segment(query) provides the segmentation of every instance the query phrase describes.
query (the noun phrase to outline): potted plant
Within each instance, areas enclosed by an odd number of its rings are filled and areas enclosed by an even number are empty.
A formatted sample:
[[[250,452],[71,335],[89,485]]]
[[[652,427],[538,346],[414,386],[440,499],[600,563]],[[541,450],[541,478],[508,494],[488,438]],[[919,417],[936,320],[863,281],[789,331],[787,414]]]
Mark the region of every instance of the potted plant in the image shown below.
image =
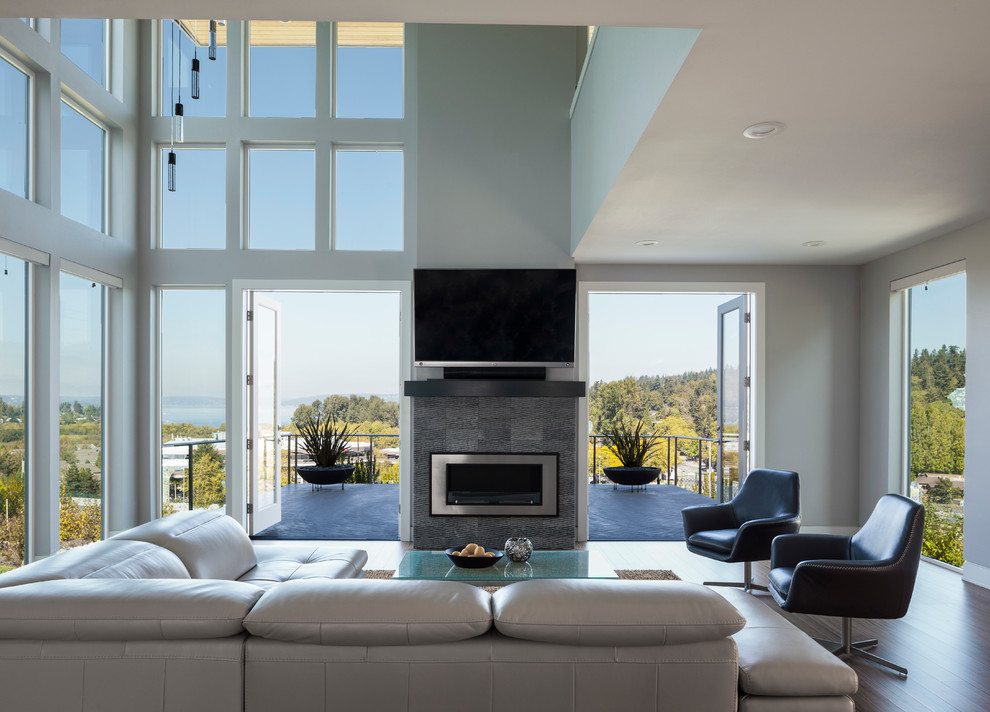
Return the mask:
[[[349,438],[355,431],[357,427],[338,420],[325,402],[317,402],[293,419],[299,431],[305,449],[310,455],[315,465],[296,466],[297,474],[313,486],[340,484],[343,490],[344,481],[351,477],[355,469],[354,465],[338,463],[349,448]]]
[[[648,458],[660,445],[663,436],[654,432],[644,433],[644,423],[640,419],[633,428],[625,422],[616,423],[611,434],[603,435],[604,444],[616,455],[622,466],[604,468],[607,477],[616,485],[642,486],[658,478],[661,468],[645,465]]]

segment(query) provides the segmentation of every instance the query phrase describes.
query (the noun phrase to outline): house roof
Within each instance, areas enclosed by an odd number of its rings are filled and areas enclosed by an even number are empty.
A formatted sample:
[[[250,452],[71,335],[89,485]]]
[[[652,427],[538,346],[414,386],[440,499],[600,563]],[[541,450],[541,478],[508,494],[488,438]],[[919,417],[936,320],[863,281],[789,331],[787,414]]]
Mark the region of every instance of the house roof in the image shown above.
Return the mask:
[[[815,4],[776,0],[664,0],[641,0],[469,3],[446,0],[330,0],[284,0],[277,5],[256,0],[181,0],[167,5],[141,0],[123,4],[110,0],[9,0],[4,4],[9,15],[151,17],[163,15],[204,17],[522,24],[645,26],[701,29],[700,35],[576,249],[575,256],[581,262],[860,264],[990,216],[990,45],[985,36],[990,25],[990,3],[972,0],[944,3],[910,0],[839,1]],[[782,121],[788,128],[777,137],[756,141],[742,138],[743,128],[760,121]],[[658,240],[655,247],[636,247],[638,240]],[[802,247],[809,241],[826,241],[821,248]]]

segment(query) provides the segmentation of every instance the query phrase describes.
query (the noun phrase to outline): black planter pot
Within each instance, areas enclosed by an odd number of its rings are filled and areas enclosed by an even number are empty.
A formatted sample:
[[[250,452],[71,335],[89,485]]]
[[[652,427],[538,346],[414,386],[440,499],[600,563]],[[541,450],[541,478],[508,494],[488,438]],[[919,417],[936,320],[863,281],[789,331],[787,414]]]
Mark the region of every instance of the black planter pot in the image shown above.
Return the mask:
[[[314,465],[296,466],[297,474],[305,481],[311,484],[314,488],[329,485],[340,484],[343,491],[345,481],[351,477],[355,469],[355,465],[337,465],[326,467]]]
[[[605,467],[604,471],[607,477],[612,481],[614,485],[625,485],[635,487],[643,486],[657,479],[661,473],[661,469],[657,467],[632,467],[619,466],[615,467]]]

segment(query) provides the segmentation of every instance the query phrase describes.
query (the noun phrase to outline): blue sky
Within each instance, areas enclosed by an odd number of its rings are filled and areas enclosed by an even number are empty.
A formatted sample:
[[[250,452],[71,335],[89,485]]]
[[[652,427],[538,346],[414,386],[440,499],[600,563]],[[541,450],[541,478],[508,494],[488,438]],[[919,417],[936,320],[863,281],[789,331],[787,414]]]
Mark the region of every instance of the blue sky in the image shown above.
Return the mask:
[[[961,274],[928,283],[926,291],[925,286],[911,288],[911,352],[923,349],[937,349],[944,345],[954,345],[965,348],[966,342],[965,310],[966,298],[966,274]]]

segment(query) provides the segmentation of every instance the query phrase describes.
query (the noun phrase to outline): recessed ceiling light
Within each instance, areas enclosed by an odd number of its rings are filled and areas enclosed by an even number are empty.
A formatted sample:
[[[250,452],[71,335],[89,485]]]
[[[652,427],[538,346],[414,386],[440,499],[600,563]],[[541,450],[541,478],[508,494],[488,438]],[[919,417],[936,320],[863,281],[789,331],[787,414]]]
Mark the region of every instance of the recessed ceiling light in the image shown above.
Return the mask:
[[[655,246],[659,244],[659,240],[651,240],[641,240],[636,242],[635,245],[640,246]]]
[[[786,128],[784,123],[779,122],[761,122],[748,127],[743,131],[743,135],[748,138],[755,139],[761,139],[781,133]]]
[[[821,240],[813,240],[802,243],[802,246],[810,248],[820,247],[826,245],[828,242]]]

